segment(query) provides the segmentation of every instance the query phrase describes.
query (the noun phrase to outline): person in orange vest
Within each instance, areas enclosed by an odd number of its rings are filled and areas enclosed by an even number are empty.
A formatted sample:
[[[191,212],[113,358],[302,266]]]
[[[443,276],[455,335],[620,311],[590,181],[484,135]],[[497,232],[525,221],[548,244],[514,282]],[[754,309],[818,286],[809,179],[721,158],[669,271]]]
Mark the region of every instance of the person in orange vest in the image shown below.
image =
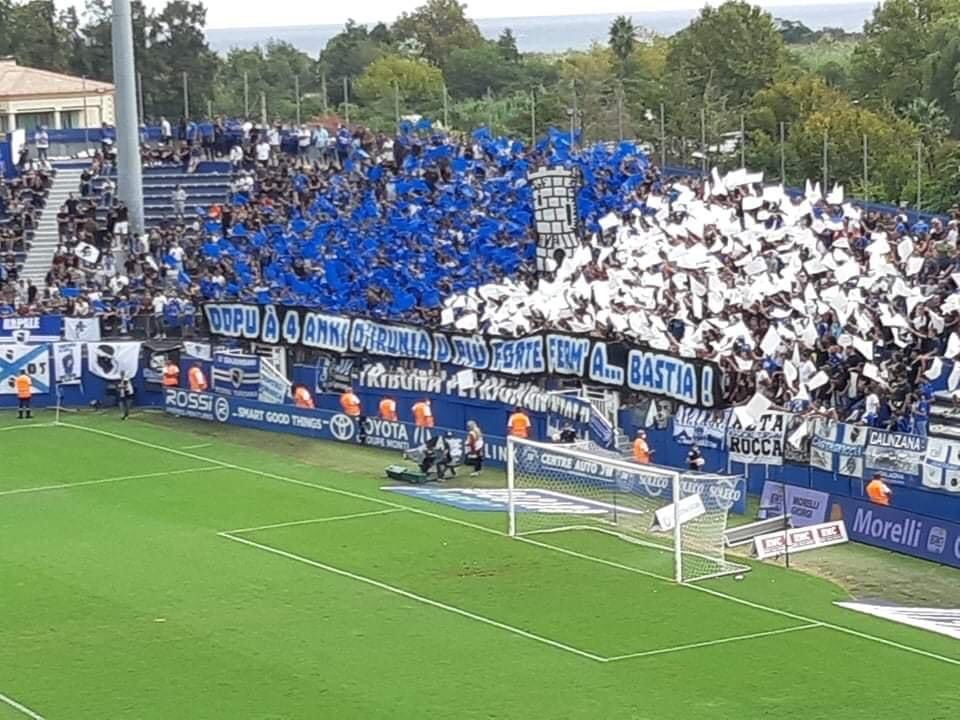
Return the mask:
[[[647,440],[645,430],[638,430],[633,445],[633,458],[635,462],[642,464],[649,464],[654,451],[650,449]]]
[[[390,396],[386,396],[379,402],[379,416],[381,420],[389,422],[397,422],[398,420],[396,402],[394,398]]]
[[[348,387],[341,395],[339,401],[344,414],[353,420],[355,425],[357,442],[361,444],[365,442],[365,423],[362,414],[361,401],[354,391],[353,387]]]
[[[314,409],[315,405],[311,395],[305,386],[301,385],[297,385],[294,390],[293,397],[295,406],[306,409]]]
[[[889,506],[892,495],[892,492],[888,485],[883,481],[882,477],[879,473],[874,475],[866,487],[866,493],[870,501],[876,504],[885,506]]]
[[[519,438],[525,439],[529,437],[531,422],[529,418],[523,410],[519,408],[515,408],[508,420],[508,435]]]
[[[188,378],[190,390],[194,392],[203,392],[207,390],[207,382],[200,363],[199,362],[195,362],[188,372]]]
[[[434,428],[434,418],[432,412],[431,403],[429,399],[423,398],[412,406],[412,410],[415,426],[419,428]]]
[[[164,388],[177,387],[179,383],[179,378],[180,370],[178,365],[173,362],[172,358],[167,358],[163,369],[162,384]]]
[[[23,368],[15,380],[15,388],[18,399],[18,419],[24,419],[24,412],[26,412],[26,419],[32,419],[31,412],[32,386],[32,380]]]

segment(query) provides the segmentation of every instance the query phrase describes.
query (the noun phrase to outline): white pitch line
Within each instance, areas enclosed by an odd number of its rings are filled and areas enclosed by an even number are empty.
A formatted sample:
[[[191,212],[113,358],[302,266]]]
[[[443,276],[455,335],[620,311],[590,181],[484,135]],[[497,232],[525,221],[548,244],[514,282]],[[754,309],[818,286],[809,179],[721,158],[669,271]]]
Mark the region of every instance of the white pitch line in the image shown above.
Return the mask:
[[[198,460],[217,464],[221,467],[240,471],[267,478],[367,501],[386,506],[403,509],[416,514],[471,528],[490,534],[508,538],[506,533],[470,522],[371,496],[300,480],[213,459],[106,431],[74,424],[60,422],[63,426]],[[960,659],[944,656],[849,628],[818,620],[750,601],[702,586],[684,583],[685,587],[742,605],[809,624],[820,623],[823,627],[949,664],[960,666]],[[518,536],[519,541],[592,562],[672,583],[671,578],[627,565]]]
[[[4,694],[0,692],[0,701],[19,711],[33,720],[45,720],[42,716],[27,707]]]
[[[402,512],[406,511],[399,508],[389,508],[381,510],[357,513],[344,515],[301,520],[226,531],[217,534],[225,535],[247,533],[264,530],[304,525],[348,520]]]
[[[337,568],[293,553],[225,533],[218,533],[222,537],[240,543],[338,575],[355,581],[360,582],[429,606],[476,621],[549,646],[598,662],[607,662],[606,658],[571,646],[445,603],[440,602],[368,577]]]
[[[223,469],[216,466],[210,467],[192,468],[186,469],[115,477],[71,483],[32,487],[0,491],[0,496],[4,496],[40,492],[111,483],[128,480],[144,479],[218,470]]]
[[[195,450],[210,447],[212,446],[212,443],[205,443],[201,444],[186,446],[181,449],[185,450]]]
[[[948,657],[845,627],[754,602],[695,584],[683,583],[684,587],[701,592],[742,605],[809,624],[819,623],[822,627],[882,644],[915,654],[950,664],[960,666],[960,659]],[[517,540],[574,557],[669,582],[670,578],[623,564],[589,555],[558,546],[546,544],[523,537],[518,537]]]
[[[38,428],[45,427],[54,427],[57,423],[32,423],[20,425],[12,425],[0,428],[0,432]]]
[[[805,630],[822,627],[821,623],[817,622],[774,630],[730,637],[707,641],[627,654],[618,656],[608,657],[608,662],[668,654],[688,650],[708,647],[736,642],[773,636]]]

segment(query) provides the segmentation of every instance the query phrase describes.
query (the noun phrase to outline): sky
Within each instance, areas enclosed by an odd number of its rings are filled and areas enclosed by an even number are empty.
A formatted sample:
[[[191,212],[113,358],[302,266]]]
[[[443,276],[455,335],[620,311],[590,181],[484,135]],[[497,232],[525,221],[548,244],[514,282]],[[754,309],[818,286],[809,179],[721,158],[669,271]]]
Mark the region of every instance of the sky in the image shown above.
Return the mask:
[[[297,25],[342,24],[349,18],[362,22],[392,20],[402,12],[412,10],[422,4],[424,0],[366,0],[355,5],[348,3],[308,3],[303,0],[272,0],[268,2],[249,0],[203,0],[208,9],[207,26],[213,28],[275,27]],[[585,14],[584,0],[524,0],[521,4],[514,0],[468,0],[467,14],[474,18],[490,18],[573,15]],[[586,6],[587,12],[594,14],[626,12],[644,12],[698,8],[706,4],[701,0],[646,0],[641,3],[628,0],[592,0]],[[754,0],[755,4],[765,7],[809,5],[847,4],[857,0]],[[162,7],[166,0],[145,0],[149,7]],[[83,3],[70,0],[59,0],[58,5],[76,4],[81,7]]]

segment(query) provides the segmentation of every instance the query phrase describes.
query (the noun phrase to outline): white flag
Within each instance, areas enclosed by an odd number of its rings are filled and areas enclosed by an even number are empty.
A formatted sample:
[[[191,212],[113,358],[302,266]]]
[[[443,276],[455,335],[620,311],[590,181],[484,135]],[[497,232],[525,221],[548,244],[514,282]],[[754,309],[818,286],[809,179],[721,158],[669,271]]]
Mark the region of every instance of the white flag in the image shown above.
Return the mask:
[[[96,264],[100,256],[100,251],[94,246],[85,242],[81,242],[76,245],[74,252],[76,256],[80,258],[84,262],[90,264]]]
[[[184,341],[183,345],[185,354],[190,357],[196,358],[209,361],[213,360],[212,348],[209,343],[204,343],[188,341]]]
[[[60,385],[78,385],[81,381],[81,372],[82,358],[81,351],[82,345],[74,342],[65,342],[54,344],[54,362],[56,382]]]
[[[64,320],[64,339],[73,342],[97,342],[101,340],[101,336],[100,319],[96,317],[90,318],[74,318],[66,317]]]
[[[278,404],[283,403],[290,392],[291,384],[269,361],[261,358],[260,369],[260,382],[258,398],[260,402]]]
[[[121,374],[125,373],[127,378],[132,380],[138,373],[141,342],[118,342],[116,343],[87,343],[87,357],[88,369],[93,375],[109,380],[120,380]]]

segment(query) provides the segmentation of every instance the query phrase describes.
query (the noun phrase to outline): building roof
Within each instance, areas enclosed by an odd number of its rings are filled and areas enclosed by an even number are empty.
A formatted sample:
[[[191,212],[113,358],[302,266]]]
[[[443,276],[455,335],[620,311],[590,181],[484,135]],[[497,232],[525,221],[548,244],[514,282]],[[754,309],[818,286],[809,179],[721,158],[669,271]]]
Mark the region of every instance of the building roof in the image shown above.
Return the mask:
[[[91,94],[113,92],[114,88],[112,84],[92,80],[88,80],[64,74],[21,66],[11,57],[0,57],[0,98],[6,99],[23,97]]]

